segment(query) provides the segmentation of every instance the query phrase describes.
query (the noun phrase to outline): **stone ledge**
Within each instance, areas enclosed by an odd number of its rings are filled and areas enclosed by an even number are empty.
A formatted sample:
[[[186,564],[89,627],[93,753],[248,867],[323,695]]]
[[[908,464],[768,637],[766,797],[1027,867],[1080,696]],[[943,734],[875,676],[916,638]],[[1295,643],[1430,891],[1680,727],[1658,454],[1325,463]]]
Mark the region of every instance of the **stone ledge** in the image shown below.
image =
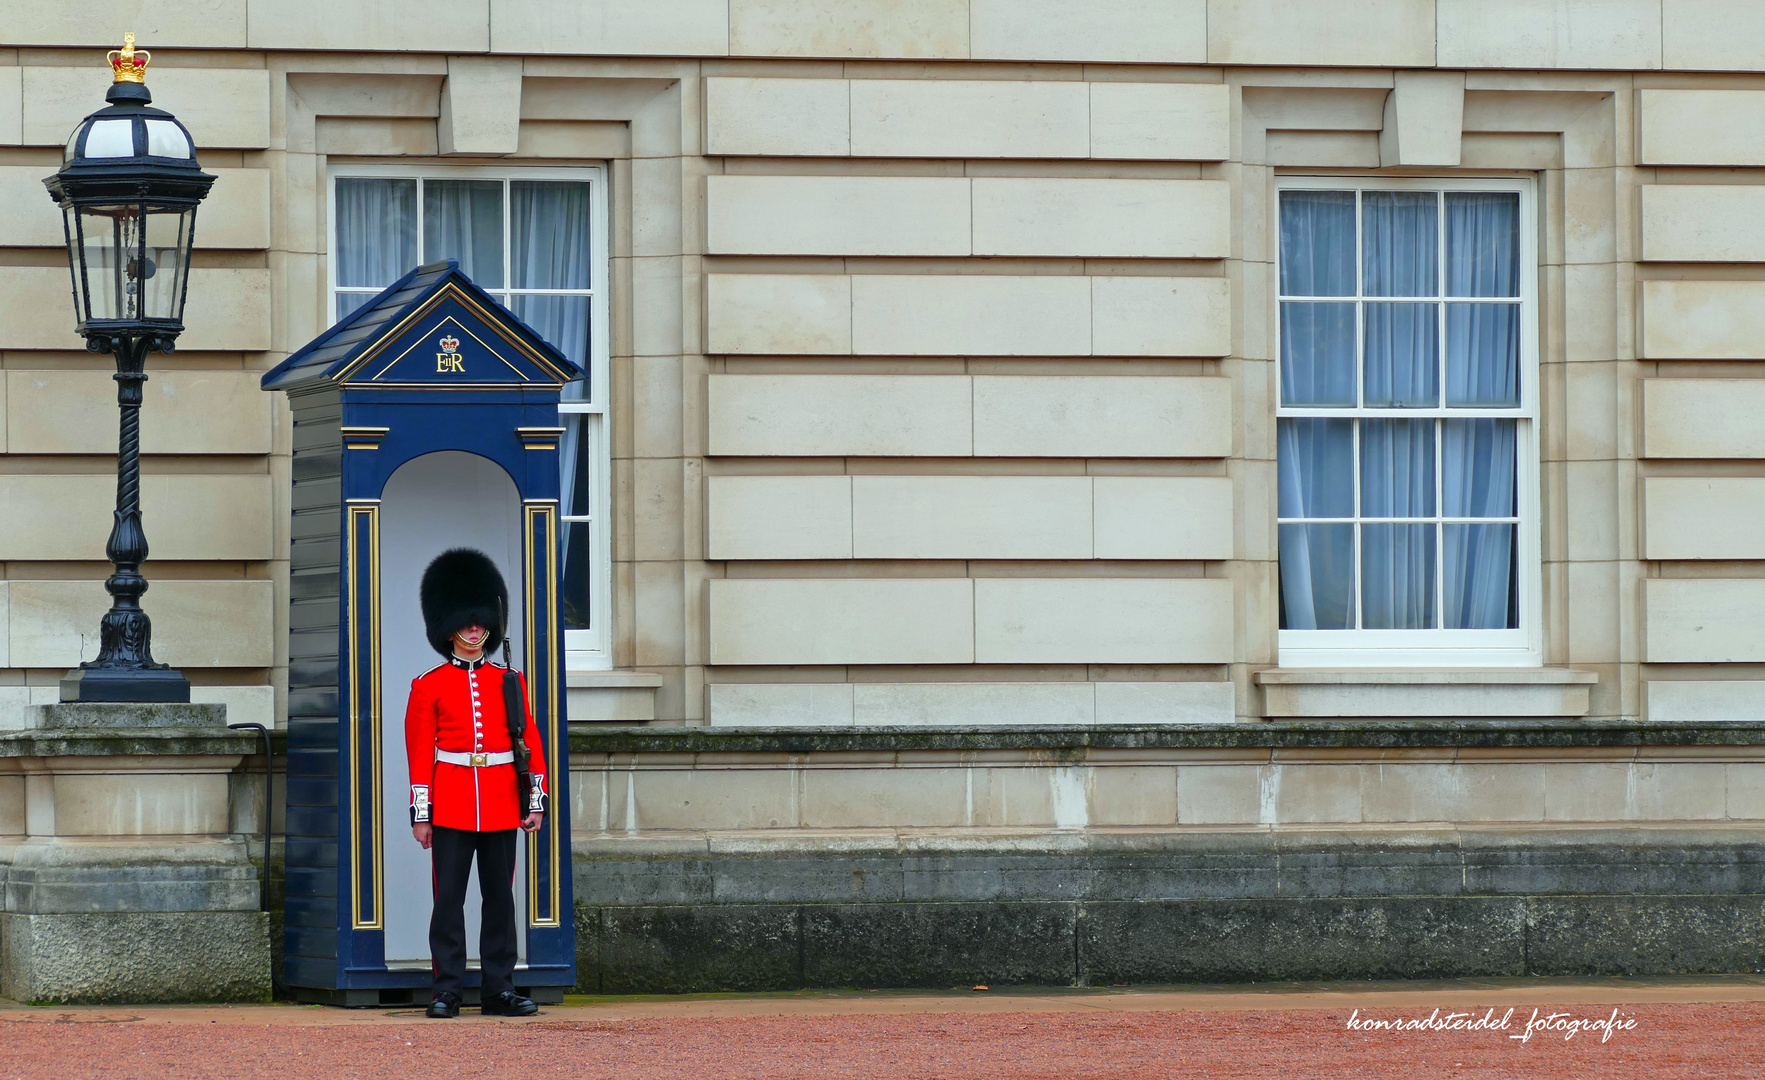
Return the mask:
[[[1590,709],[1590,688],[1599,681],[1596,672],[1553,668],[1419,670],[1277,669],[1258,670],[1252,677],[1265,691],[1265,716],[1291,718],[1411,717],[1483,719],[1493,717],[1580,717]]]
[[[640,687],[657,688],[663,685],[664,677],[661,673],[615,670],[573,670],[565,672],[566,686],[570,688],[635,688]]]
[[[252,862],[244,840],[140,838],[61,838],[0,843],[0,912],[46,914],[215,911],[256,911],[260,903],[260,871]]]
[[[1078,751],[1090,749],[1520,748],[1765,746],[1765,721],[1655,723],[1572,719],[1499,719],[1471,721],[1315,720],[1170,726],[1024,727],[751,728],[594,726],[569,731],[571,754],[669,754],[770,753],[1019,750]]]
[[[626,724],[650,721],[655,718],[655,696],[665,680],[660,673],[636,671],[566,671],[566,715],[570,723],[617,723]]]
[[[207,729],[88,729],[75,730],[29,731],[0,734],[0,758],[37,757],[172,755],[182,756],[241,756],[261,752],[260,736],[254,731],[230,732]]]
[[[132,730],[218,731],[225,728],[227,706],[219,703],[122,703],[64,702],[56,704],[27,706],[23,712],[25,729],[43,731],[88,730],[109,731]]]

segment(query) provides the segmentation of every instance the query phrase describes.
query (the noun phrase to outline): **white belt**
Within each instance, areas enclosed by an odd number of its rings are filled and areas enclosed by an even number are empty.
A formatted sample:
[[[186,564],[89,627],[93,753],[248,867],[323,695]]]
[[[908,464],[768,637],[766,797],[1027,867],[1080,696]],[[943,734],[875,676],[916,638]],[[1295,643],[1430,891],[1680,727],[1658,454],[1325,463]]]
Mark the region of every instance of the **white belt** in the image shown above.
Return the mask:
[[[512,751],[492,753],[472,753],[443,751],[438,749],[435,753],[436,761],[467,767],[484,767],[513,763],[514,756]]]

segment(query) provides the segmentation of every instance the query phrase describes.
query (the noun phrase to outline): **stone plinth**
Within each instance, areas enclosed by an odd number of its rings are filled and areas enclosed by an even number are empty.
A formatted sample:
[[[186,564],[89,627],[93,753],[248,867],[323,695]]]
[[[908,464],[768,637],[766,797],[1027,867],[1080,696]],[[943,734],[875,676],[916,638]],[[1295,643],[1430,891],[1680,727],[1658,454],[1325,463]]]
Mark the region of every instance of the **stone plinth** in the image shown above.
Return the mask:
[[[268,915],[259,910],[258,870],[251,863],[245,839],[230,832],[230,773],[256,746],[256,735],[227,730],[224,706],[209,704],[69,704],[28,708],[25,730],[0,735],[0,995],[27,1002],[92,1003],[265,1000],[271,989]]]

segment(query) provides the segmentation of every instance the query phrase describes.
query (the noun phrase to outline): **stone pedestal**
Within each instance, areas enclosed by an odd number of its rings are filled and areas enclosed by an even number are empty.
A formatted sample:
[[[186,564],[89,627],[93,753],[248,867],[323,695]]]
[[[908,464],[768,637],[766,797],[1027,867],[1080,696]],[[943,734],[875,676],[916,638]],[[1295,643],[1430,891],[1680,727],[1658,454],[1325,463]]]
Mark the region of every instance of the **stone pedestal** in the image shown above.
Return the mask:
[[[30,707],[24,730],[0,734],[0,995],[26,1002],[121,1003],[266,1000],[271,988],[269,919],[259,907],[258,876],[243,837],[230,833],[230,773],[256,746],[256,734],[226,729],[224,706],[209,704],[70,704]]]

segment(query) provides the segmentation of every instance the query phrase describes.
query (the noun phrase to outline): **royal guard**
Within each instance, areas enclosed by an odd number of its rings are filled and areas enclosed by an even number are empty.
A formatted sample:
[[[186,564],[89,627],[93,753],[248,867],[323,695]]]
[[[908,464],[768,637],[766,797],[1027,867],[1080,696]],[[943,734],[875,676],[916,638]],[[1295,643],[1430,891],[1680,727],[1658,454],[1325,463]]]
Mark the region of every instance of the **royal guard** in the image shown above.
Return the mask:
[[[458,1016],[467,961],[464,901],[473,859],[477,860],[482,903],[480,951],[482,965],[481,1010],[488,1015],[527,1016],[538,1012],[535,1002],[516,993],[512,980],[517,958],[517,921],[512,887],[519,830],[536,831],[545,810],[546,788],[543,751],[521,674],[490,662],[486,655],[505,645],[507,589],[496,566],[483,552],[462,548],[443,552],[426,569],[419,588],[428,641],[446,661],[413,680],[405,722],[414,837],[433,857],[434,906],[429,936],[434,972],[429,1017]]]

